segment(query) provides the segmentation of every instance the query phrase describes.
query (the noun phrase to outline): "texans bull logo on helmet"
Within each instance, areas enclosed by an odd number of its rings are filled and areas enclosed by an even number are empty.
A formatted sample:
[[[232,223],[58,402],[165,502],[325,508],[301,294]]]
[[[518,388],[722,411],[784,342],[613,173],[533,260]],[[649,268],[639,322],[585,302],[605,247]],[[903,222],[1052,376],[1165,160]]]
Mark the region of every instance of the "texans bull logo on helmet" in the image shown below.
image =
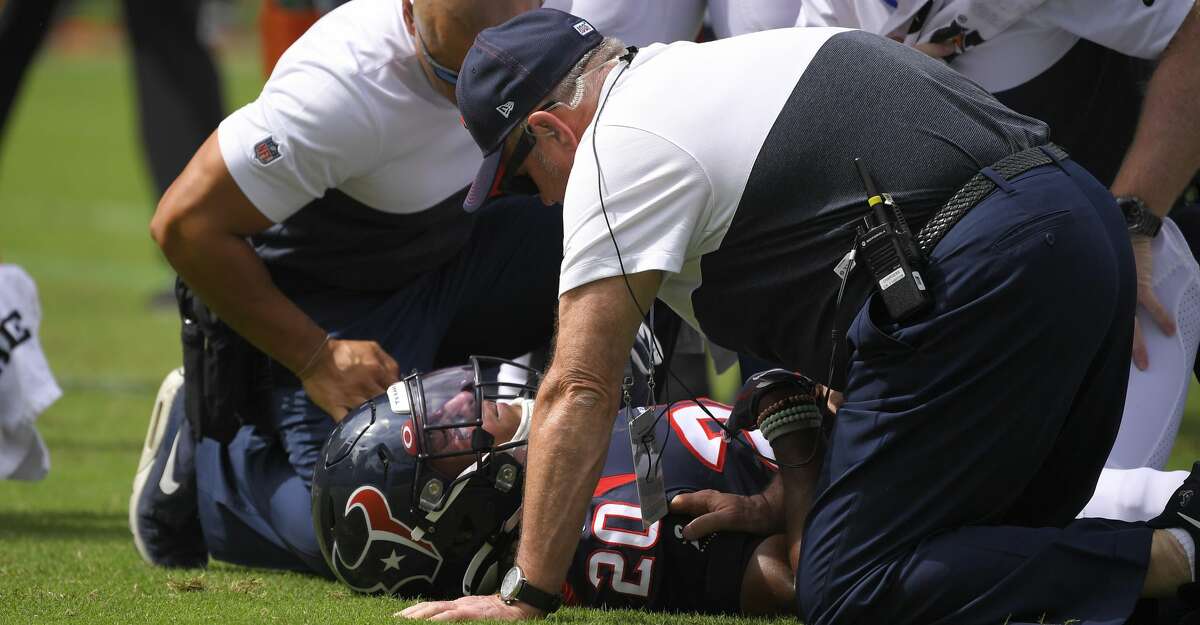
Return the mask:
[[[356,490],[347,501],[344,513],[344,522],[354,522],[359,518],[363,524],[365,542],[360,545],[347,545],[335,540],[332,547],[335,573],[339,579],[355,590],[366,593],[384,592],[396,595],[406,585],[417,582],[424,586],[433,583],[443,563],[443,557],[434,545],[426,541],[413,539],[411,528],[394,517],[383,493],[373,486],[363,486]],[[373,587],[360,587],[349,581],[369,577],[377,580]]]
[[[474,355],[467,365],[411,374],[349,413],[330,433],[314,472],[312,517],[318,545],[330,570],[345,584],[358,592],[441,598],[492,592],[498,584],[501,560],[511,556],[523,489],[523,470],[513,454],[523,447],[532,416],[531,402],[539,376],[536,370],[511,361]],[[488,425],[504,433],[505,442],[498,444],[484,425],[486,412]],[[501,369],[514,370],[518,375],[501,378]],[[503,420],[497,403],[506,402]]]

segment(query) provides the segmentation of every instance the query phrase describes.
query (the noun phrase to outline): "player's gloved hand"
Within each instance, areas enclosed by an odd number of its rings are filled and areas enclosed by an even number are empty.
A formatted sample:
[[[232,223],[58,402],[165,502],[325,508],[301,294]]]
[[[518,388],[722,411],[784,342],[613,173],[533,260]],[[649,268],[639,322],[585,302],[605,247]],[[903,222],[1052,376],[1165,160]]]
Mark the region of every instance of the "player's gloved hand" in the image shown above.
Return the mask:
[[[369,399],[386,392],[387,387],[401,378],[398,364],[375,341],[364,341],[329,339],[321,347],[311,363],[299,376],[306,392],[311,400],[338,422],[351,410]]]
[[[668,505],[671,512],[695,517],[683,530],[683,537],[687,540],[697,540],[719,531],[733,531],[763,535],[769,535],[781,532],[785,523],[781,506],[773,506],[764,494],[745,496],[711,490],[677,494]]]
[[[437,621],[490,620],[512,621],[545,617],[539,610],[521,602],[517,602],[511,605],[505,604],[498,595],[468,596],[452,601],[418,603],[392,615],[407,619],[417,619]]]
[[[1144,235],[1132,234],[1131,240],[1137,272],[1137,300],[1141,311],[1145,311],[1166,336],[1173,336],[1176,331],[1175,323],[1170,314],[1159,301],[1153,289],[1153,255],[1151,245],[1152,239]],[[1142,330],[1142,323],[1145,318],[1145,314],[1137,314],[1135,318],[1132,358],[1135,366],[1140,370],[1146,370],[1149,366],[1149,358]]]

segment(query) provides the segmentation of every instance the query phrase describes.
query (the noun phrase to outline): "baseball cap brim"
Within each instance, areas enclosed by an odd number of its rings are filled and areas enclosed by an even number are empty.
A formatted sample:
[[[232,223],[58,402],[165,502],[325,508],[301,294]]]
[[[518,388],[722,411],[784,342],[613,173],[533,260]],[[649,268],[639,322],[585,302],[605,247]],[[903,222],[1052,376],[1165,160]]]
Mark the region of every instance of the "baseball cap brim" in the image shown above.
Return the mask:
[[[496,193],[499,182],[503,172],[503,145],[486,155],[468,192],[463,205],[466,212],[474,212]]]

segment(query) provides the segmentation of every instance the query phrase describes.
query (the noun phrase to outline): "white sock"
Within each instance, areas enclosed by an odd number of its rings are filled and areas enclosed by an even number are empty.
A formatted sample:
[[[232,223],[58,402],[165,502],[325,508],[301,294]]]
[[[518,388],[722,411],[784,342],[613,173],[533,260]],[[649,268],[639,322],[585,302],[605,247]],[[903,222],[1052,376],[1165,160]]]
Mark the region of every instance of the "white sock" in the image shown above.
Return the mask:
[[[1196,559],[1196,545],[1194,540],[1189,533],[1185,530],[1177,528],[1168,528],[1166,531],[1172,535],[1183,548],[1186,554],[1189,566],[1189,570],[1192,574],[1192,581],[1195,581]]]

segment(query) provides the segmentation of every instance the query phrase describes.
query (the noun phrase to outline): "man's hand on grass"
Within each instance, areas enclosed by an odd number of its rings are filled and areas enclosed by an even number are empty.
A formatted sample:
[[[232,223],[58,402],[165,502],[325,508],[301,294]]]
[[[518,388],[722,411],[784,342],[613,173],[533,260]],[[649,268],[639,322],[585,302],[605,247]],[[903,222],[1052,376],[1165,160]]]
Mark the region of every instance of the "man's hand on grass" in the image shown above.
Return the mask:
[[[486,596],[466,596],[453,601],[433,602],[426,602],[414,605],[394,614],[394,616],[404,618],[437,621],[490,620],[513,621],[545,617],[540,611],[526,604],[519,602],[509,605],[503,602],[497,594]]]

